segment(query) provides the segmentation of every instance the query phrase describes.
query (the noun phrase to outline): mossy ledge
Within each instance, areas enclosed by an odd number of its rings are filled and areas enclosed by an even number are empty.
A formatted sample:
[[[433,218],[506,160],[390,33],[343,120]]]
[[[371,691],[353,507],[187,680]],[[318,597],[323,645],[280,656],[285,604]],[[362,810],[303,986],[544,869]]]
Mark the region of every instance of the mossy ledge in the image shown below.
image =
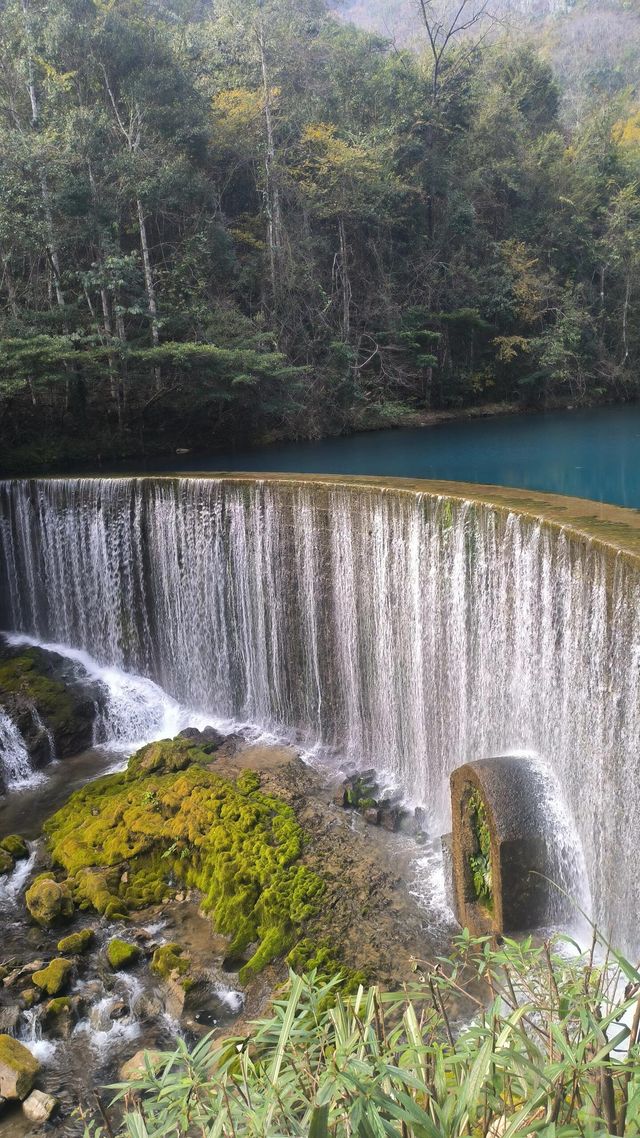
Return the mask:
[[[260,790],[260,775],[248,769],[232,779],[210,769],[211,757],[189,740],[179,739],[151,743],[133,756],[126,772],[101,778],[73,794],[66,805],[47,822],[44,828],[53,862],[67,873],[66,886],[80,908],[92,908],[108,917],[127,913],[168,899],[184,885],[200,890],[203,910],[211,916],[216,930],[230,938],[229,956],[246,958],[239,976],[246,983],[270,962],[297,948],[304,953],[306,924],[317,911],[325,887],[322,878],[301,861],[305,837],[291,806]]]

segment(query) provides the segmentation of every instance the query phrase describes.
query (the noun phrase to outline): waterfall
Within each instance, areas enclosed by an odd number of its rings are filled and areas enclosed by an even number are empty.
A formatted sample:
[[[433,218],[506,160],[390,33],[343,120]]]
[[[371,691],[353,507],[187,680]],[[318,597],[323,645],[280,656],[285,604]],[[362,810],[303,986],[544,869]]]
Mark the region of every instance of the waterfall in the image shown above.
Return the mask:
[[[0,794],[3,787],[14,788],[36,780],[37,776],[32,772],[29,755],[23,739],[17,727],[9,717],[0,708]]]
[[[414,801],[424,805],[435,830],[448,824],[448,772],[465,761],[506,751],[534,752],[553,768],[584,851],[595,918],[623,946],[637,945],[636,913],[640,905],[636,850],[639,785],[635,773],[640,735],[640,577],[634,565],[558,528],[496,508],[393,487],[287,480],[173,478],[169,479],[86,479],[4,483],[0,487],[0,570],[4,599],[0,617],[4,626],[88,650],[103,664],[140,672],[201,713],[250,722],[309,746],[319,741],[341,755],[388,773]]]

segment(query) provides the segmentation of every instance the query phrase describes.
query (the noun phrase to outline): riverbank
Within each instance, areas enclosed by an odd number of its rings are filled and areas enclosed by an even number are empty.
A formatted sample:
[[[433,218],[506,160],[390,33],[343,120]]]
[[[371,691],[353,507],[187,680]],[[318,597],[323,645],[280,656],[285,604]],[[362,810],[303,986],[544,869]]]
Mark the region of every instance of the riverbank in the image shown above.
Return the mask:
[[[46,443],[15,447],[4,446],[0,460],[0,476],[31,477],[62,473],[106,473],[111,470],[143,468],[150,471],[163,469],[178,456],[186,455],[198,465],[206,455],[207,460],[220,468],[228,468],[227,454],[277,453],[281,449],[293,446],[309,448],[336,440],[347,442],[358,437],[393,431],[410,431],[423,428],[513,417],[538,417],[549,413],[589,409],[593,405],[576,405],[566,400],[551,399],[542,407],[515,401],[504,401],[453,408],[431,410],[411,408],[398,403],[366,406],[363,411],[354,411],[348,422],[340,427],[304,437],[286,430],[273,430],[237,444],[230,453],[224,444],[212,448],[209,440],[206,447],[185,435],[179,447],[169,446],[160,439],[150,438],[142,447],[139,440],[103,440],[99,438],[78,440],[60,435],[54,448]],[[625,406],[611,401],[597,406]]]

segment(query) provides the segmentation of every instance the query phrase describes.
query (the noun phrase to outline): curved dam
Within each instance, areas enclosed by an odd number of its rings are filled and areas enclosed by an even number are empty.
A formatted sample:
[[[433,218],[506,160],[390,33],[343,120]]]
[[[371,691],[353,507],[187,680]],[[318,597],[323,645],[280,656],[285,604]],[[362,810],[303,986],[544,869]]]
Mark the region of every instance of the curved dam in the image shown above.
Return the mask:
[[[447,824],[449,771],[467,761],[501,752],[534,751],[552,766],[582,844],[595,918],[623,949],[636,946],[640,885],[636,865],[640,723],[640,524],[634,512],[573,500],[488,487],[373,479],[235,475],[19,481],[0,483],[0,626],[88,651],[102,663],[142,672],[196,711],[260,725],[308,747],[318,744],[391,775],[414,802],[424,804],[435,832]]]

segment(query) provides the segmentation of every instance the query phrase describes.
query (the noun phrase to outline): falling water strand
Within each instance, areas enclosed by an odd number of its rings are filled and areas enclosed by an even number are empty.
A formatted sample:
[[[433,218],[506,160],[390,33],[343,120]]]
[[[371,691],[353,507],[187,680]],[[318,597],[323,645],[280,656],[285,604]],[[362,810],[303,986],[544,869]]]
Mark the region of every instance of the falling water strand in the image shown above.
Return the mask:
[[[8,789],[24,784],[32,780],[33,774],[31,767],[29,754],[19,730],[12,720],[0,708],[0,794],[3,786]]]
[[[434,832],[448,825],[448,774],[464,761],[513,750],[536,753],[552,768],[583,846],[595,916],[623,947],[637,943],[636,914],[640,904],[635,844],[640,785],[634,775],[640,731],[640,576],[635,566],[561,530],[499,509],[394,488],[288,480],[171,478],[19,481],[0,485],[0,576],[3,626],[90,651],[102,665],[145,674],[182,703],[222,718],[251,722],[310,747],[319,742],[390,776],[428,812]]]

